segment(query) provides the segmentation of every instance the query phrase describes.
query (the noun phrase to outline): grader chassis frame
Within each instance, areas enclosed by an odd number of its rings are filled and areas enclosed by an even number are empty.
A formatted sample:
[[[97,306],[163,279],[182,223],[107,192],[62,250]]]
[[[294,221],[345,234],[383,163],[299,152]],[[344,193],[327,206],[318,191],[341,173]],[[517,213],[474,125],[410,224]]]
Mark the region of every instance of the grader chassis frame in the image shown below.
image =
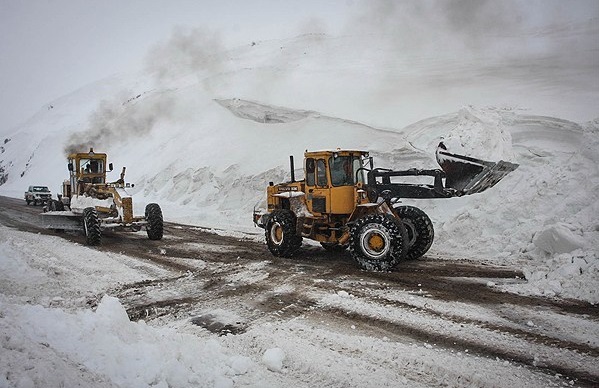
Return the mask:
[[[68,155],[68,162],[69,178],[63,182],[62,193],[57,200],[50,200],[45,208],[46,212],[42,213],[42,219],[45,227],[58,230],[66,230],[83,231],[88,245],[100,245],[102,231],[107,230],[138,231],[145,227],[149,240],[160,240],[163,236],[163,215],[159,204],[151,203],[146,206],[144,216],[135,216],[133,210],[133,200],[127,189],[134,187],[125,181],[125,167],[123,167],[119,180],[112,182],[107,182],[106,173],[113,170],[112,163],[107,165],[107,155],[103,153],[96,153],[91,149],[86,153],[72,153]]]

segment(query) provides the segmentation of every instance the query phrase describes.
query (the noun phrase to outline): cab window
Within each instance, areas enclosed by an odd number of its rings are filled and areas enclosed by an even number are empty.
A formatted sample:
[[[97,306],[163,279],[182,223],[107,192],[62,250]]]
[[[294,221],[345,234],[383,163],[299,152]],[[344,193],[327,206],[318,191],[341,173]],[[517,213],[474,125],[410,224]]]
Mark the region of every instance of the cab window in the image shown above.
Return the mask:
[[[315,165],[315,161],[313,158],[309,158],[307,159],[306,160],[306,185],[310,186],[314,186],[315,184],[315,171],[316,169]]]
[[[93,174],[104,173],[103,162],[102,160],[94,159],[81,159],[80,161],[81,169],[81,173],[88,174]]]
[[[353,160],[353,179],[357,178],[358,179],[358,183],[365,183],[365,171],[359,169],[363,167],[362,162],[362,160],[358,157],[354,157]]]
[[[354,184],[352,156],[337,156],[329,158],[329,163],[331,170],[331,182],[333,186],[346,186]]]
[[[326,172],[326,166],[325,161],[324,159],[320,159],[316,161],[317,181],[317,186],[321,187],[325,187],[329,184],[328,183]]]

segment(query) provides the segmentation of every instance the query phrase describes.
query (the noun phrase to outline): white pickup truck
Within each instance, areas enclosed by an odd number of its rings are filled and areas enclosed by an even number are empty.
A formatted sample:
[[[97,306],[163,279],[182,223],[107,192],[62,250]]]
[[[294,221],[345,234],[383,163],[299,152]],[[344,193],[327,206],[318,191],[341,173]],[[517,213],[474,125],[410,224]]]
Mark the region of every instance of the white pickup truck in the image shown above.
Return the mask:
[[[50,200],[52,195],[48,187],[44,186],[29,186],[28,191],[25,192],[24,196],[27,206],[31,203],[34,205],[44,205]]]

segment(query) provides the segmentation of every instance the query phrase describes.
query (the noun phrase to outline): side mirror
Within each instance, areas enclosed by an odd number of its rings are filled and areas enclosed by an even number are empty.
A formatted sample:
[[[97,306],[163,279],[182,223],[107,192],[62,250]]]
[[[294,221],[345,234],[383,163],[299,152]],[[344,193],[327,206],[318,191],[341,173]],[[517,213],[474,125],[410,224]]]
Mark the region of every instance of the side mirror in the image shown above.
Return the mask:
[[[113,169],[113,164],[111,163],[109,163],[109,168],[108,170],[110,173]]]
[[[70,163],[68,165],[68,170],[72,172],[74,170],[73,168],[73,164],[71,163]]]

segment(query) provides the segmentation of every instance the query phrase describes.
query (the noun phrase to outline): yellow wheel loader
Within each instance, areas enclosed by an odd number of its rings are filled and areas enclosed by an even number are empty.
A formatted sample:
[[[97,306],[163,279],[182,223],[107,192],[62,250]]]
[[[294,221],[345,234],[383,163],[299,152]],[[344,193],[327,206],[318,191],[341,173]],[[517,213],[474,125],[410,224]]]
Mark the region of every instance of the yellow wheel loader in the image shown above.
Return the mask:
[[[162,211],[159,205],[154,203],[147,204],[144,217],[134,216],[132,198],[127,190],[133,186],[125,182],[125,167],[123,167],[120,177],[116,182],[106,182],[106,173],[113,170],[112,162],[107,165],[107,155],[103,153],[96,153],[91,149],[86,153],[73,153],[68,156],[69,179],[64,181],[62,187],[62,193],[57,200],[51,199],[45,208],[42,218],[45,227],[58,230],[70,230],[83,231],[88,245],[100,245],[102,231],[107,229],[118,230],[139,231],[144,227],[150,240],[160,240],[163,236],[163,218]]]
[[[401,198],[447,198],[479,193],[493,186],[510,172],[516,169],[518,165],[503,161],[495,163],[450,153],[441,142],[437,148],[436,156],[441,169],[423,170],[419,169],[397,170],[374,168],[373,160],[367,151],[353,150],[344,150],[304,152],[304,180],[295,181],[293,156],[290,157],[291,171],[291,181],[278,184],[270,182],[267,191],[266,209],[254,210],[253,220],[256,225],[265,229],[266,243],[272,254],[278,257],[292,257],[301,246],[303,238],[318,241],[326,250],[340,250],[349,249],[351,255],[360,267],[367,270],[389,271],[403,260],[417,259],[425,254],[433,244],[434,230],[430,218],[418,207],[400,205]],[[396,182],[399,177],[421,176],[433,178],[432,184]]]

